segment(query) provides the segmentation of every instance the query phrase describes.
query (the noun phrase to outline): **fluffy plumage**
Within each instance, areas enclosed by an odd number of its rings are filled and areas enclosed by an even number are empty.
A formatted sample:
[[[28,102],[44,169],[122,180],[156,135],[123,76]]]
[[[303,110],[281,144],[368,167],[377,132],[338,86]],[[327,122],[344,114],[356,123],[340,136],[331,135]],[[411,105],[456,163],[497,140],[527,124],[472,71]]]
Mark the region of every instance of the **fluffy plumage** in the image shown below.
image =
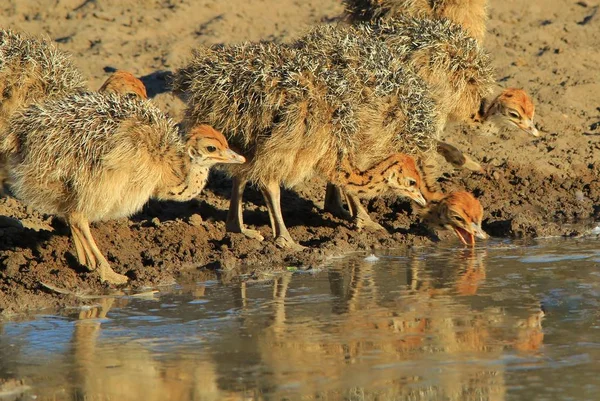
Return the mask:
[[[187,124],[207,123],[224,132],[231,144],[249,158],[249,163],[229,170],[236,178],[230,216],[247,180],[256,183],[263,189],[271,211],[279,215],[279,184],[292,187],[317,173],[332,178],[344,157],[357,162],[356,168],[363,170],[377,163],[392,153],[399,152],[413,153],[430,151],[434,146],[440,124],[427,88],[418,76],[398,63],[383,42],[364,35],[348,34],[341,43],[342,47],[333,55],[313,49],[269,43],[217,46],[196,51],[190,64],[175,74],[174,90],[184,95],[188,103],[185,119]],[[284,237],[286,242],[293,243],[280,217],[274,216],[280,229],[277,238]],[[239,223],[232,230],[245,231]],[[238,214],[241,221],[241,208]]]
[[[335,169],[344,154],[356,160],[355,153],[360,153],[360,168],[369,166],[394,152],[413,153],[432,149],[439,126],[433,102],[427,95],[427,88],[418,77],[395,61],[383,43],[348,34],[342,53],[337,59],[316,51],[307,51],[276,44],[248,44],[197,50],[189,66],[177,72],[174,90],[185,93],[188,103],[185,118],[188,124],[207,123],[222,131],[228,138],[232,146],[241,149],[252,161],[234,171],[257,183],[275,180],[289,186],[294,186],[318,171],[327,175]]]
[[[482,42],[486,33],[487,11],[487,0],[342,0],[346,7],[346,19],[350,22],[371,22],[390,19],[404,15],[423,18],[438,19],[445,18],[463,27],[477,41]]]
[[[295,46],[325,55],[334,55],[339,53],[339,48],[343,48],[349,37],[354,37],[354,41],[372,42],[381,40],[397,63],[408,64],[428,84],[430,96],[435,100],[437,113],[443,118],[461,121],[470,119],[479,109],[483,99],[491,94],[495,82],[490,57],[461,27],[447,20],[436,20],[401,16],[389,20],[368,24],[359,24],[355,26],[320,26],[313,29],[295,44]],[[356,59],[354,65],[358,65],[364,60]]]
[[[73,63],[69,55],[57,49],[54,43],[46,39],[36,38],[9,30],[0,30],[0,140],[2,139],[9,119],[15,111],[36,101],[57,96],[77,90],[84,90],[85,82],[82,76]],[[0,153],[0,186],[4,183],[8,175],[6,168],[6,155]]]
[[[505,89],[495,99],[488,101],[487,97],[492,94],[495,84],[494,73],[489,56],[461,25],[454,23],[448,19],[415,18],[402,15],[397,17],[365,24],[358,24],[355,30],[374,35],[387,44],[397,57],[410,64],[427,83],[438,106],[438,111],[450,121],[469,122],[483,122],[492,127],[515,126],[533,135],[538,135],[533,122],[534,109],[533,102],[524,90],[511,88]],[[329,34],[320,40],[314,40],[316,46],[327,46]],[[511,110],[517,114],[511,115]]]
[[[151,197],[184,201],[196,196],[204,186],[210,166],[219,162],[244,162],[243,158],[229,150],[225,138],[210,127],[200,126],[190,130],[185,139],[180,135],[174,123],[149,102],[114,94],[88,93],[76,93],[37,103],[17,112],[9,122],[8,133],[0,145],[2,151],[9,155],[9,169],[12,181],[11,189],[15,196],[40,212],[57,215],[65,219],[71,227],[79,261],[92,270],[99,266],[101,279],[117,284],[125,282],[127,278],[114,272],[96,246],[89,229],[89,222],[128,216],[140,210]]]
[[[178,154],[184,154],[184,145],[173,122],[168,119],[156,108],[149,103],[90,93],[72,95],[35,104],[19,113],[11,120],[6,141],[11,156],[11,166],[15,195],[39,211],[50,214],[67,214],[75,211],[83,213],[92,221],[128,216],[141,208],[166,173],[162,169],[175,170],[177,166],[170,167],[169,163]],[[115,209],[116,199],[130,199],[129,207]],[[122,177],[130,177],[134,179],[130,183]],[[110,194],[111,199],[97,194]]]
[[[77,90],[85,90],[85,82],[82,76],[73,63],[69,55],[57,49],[54,43],[45,39],[35,38],[8,30],[0,30],[0,130],[15,110],[37,100],[62,94]]]
[[[405,65],[413,70],[428,84],[426,95],[434,99],[434,110],[428,113],[436,116],[435,123],[436,129],[441,132],[447,121],[460,121],[469,120],[478,113],[483,99],[491,94],[494,81],[490,58],[461,27],[447,20],[437,20],[402,16],[368,24],[329,26],[316,27],[292,45],[297,49],[312,54],[316,54],[321,58],[343,66],[348,71],[364,68],[375,70],[379,67],[371,62],[373,55],[361,54],[357,57],[347,57],[368,43],[367,48],[376,49],[378,53],[390,58],[385,63],[388,69],[396,63]],[[424,175],[425,186],[430,190],[438,190],[436,183],[439,169],[434,156],[429,152],[421,152],[419,162]],[[369,151],[362,153],[359,160],[367,164],[374,162],[374,158],[385,153],[385,148],[365,141],[369,145]],[[327,210],[339,215],[343,215],[343,209],[336,199],[342,199],[340,193],[331,199],[333,188],[329,187],[326,200]],[[355,88],[368,88],[372,85],[366,77],[357,75]],[[383,139],[379,144],[388,145]]]

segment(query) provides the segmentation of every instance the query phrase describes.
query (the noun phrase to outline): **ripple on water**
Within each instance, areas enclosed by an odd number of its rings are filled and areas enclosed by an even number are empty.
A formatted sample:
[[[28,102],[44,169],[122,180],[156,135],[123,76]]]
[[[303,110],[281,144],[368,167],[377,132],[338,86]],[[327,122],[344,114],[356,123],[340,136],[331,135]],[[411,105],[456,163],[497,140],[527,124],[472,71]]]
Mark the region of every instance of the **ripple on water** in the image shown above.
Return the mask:
[[[593,258],[598,255],[594,254],[577,254],[559,255],[544,254],[540,255],[533,255],[518,259],[521,263],[549,263],[562,261],[583,260]]]

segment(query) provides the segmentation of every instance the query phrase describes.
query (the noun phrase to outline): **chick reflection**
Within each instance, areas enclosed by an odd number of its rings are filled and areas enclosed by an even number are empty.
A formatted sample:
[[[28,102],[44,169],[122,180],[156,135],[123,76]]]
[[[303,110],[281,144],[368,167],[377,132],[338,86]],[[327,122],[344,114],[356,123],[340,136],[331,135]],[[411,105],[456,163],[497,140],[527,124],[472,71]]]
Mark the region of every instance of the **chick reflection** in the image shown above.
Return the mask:
[[[486,278],[486,266],[487,250],[467,249],[461,251],[453,258],[448,258],[446,264],[430,263],[429,259],[418,253],[413,254],[408,271],[408,279],[412,295],[424,294],[434,302],[440,311],[454,317],[446,320],[446,326],[457,326],[456,334],[450,334],[457,341],[470,342],[472,350],[494,350],[486,344],[495,343],[500,344],[499,350],[510,349],[523,352],[535,352],[543,345],[542,319],[544,315],[539,300],[519,298],[517,305],[505,305],[497,303],[482,309],[470,307],[477,302],[477,298],[464,297],[476,295]],[[503,338],[492,337],[489,332],[502,333]],[[448,334],[448,329],[440,332]]]
[[[300,306],[290,290],[293,285],[292,275],[286,274],[273,281],[273,298],[269,305],[269,322],[266,327],[250,323],[253,317],[246,314],[244,326],[257,329],[251,336],[256,339],[261,362],[268,374],[260,377],[257,387],[284,396],[296,392],[288,389],[297,386],[297,394],[306,399],[347,399],[359,393],[363,399],[423,399],[440,398],[452,400],[503,400],[505,396],[504,369],[494,362],[507,350],[536,351],[542,344],[541,320],[542,314],[533,299],[529,316],[520,317],[521,304],[518,311],[489,302],[475,307],[465,295],[475,295],[486,277],[485,267],[486,251],[464,252],[444,266],[428,266],[426,259],[413,256],[407,273],[381,272],[377,265],[359,261],[328,273],[331,295],[331,316],[325,320],[313,320],[314,310]]]
[[[394,268],[383,268],[382,264],[353,260],[322,274],[327,280],[309,280],[291,273],[270,276],[259,282],[214,286],[196,291],[192,298],[206,298],[204,312],[196,304],[188,306],[192,325],[207,325],[218,315],[221,322],[210,337],[174,352],[161,353],[143,340],[128,341],[127,337],[102,336],[100,321],[112,307],[123,305],[128,299],[103,299],[98,308],[80,314],[71,343],[74,372],[64,372],[77,387],[70,394],[72,400],[155,400],[172,399],[189,400],[346,399],[381,400],[411,399],[484,400],[505,400],[505,377],[503,365],[496,362],[507,352],[536,352],[543,343],[542,314],[535,299],[511,296],[499,301],[486,295],[486,250],[470,250],[443,258],[428,258],[414,251]],[[220,308],[224,314],[214,314]]]
[[[486,269],[485,262],[487,255],[487,250],[483,249],[464,249],[458,251],[455,257],[447,259],[446,264],[440,264],[438,260],[434,263],[428,263],[429,259],[423,255],[416,252],[412,255],[410,265],[408,270],[410,286],[413,290],[420,291],[428,291],[432,294],[452,291],[458,295],[476,295],[479,285],[486,279]]]
[[[270,304],[270,324],[252,336],[257,339],[261,360],[268,374],[260,378],[259,388],[280,392],[288,396],[290,391],[281,388],[298,386],[300,395],[304,398],[346,399],[351,393],[358,392],[368,399],[383,396],[407,396],[413,392],[415,381],[419,380],[418,369],[399,369],[372,370],[377,366],[411,361],[425,344],[424,335],[432,319],[418,309],[398,305],[391,308],[380,305],[377,273],[373,264],[354,263],[346,269],[330,272],[330,284],[335,301],[331,304],[335,315],[326,322],[312,320],[309,313],[299,313],[297,302],[292,298],[288,298],[291,275],[285,275],[273,282],[273,300]],[[474,378],[470,375],[463,380],[471,383]],[[426,377],[428,368],[424,366],[421,374]],[[339,388],[345,388],[347,394],[340,393]]]
[[[139,342],[127,342],[125,338],[118,339],[116,343],[98,340],[101,330],[101,322],[96,319],[105,318],[111,307],[123,307],[128,303],[127,299],[104,298],[98,307],[83,311],[79,315],[80,320],[76,322],[72,343],[75,386],[71,399],[76,400],[104,401],[113,400],[127,401],[178,400],[200,400],[204,401],[229,400],[245,400],[244,394],[229,394],[218,389],[214,363],[207,361],[195,360],[183,358],[179,355],[167,360],[157,359],[152,351]]]

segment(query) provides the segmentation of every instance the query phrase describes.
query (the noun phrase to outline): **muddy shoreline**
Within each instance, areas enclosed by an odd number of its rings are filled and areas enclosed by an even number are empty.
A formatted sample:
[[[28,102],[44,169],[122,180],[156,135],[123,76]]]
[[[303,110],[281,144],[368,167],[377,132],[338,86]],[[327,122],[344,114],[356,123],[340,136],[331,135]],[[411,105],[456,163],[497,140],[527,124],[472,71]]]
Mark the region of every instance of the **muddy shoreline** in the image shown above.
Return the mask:
[[[461,245],[451,232],[440,232],[436,235],[421,224],[416,212],[408,202],[380,199],[367,204],[371,216],[383,224],[388,232],[357,231],[352,224],[322,211],[319,203],[324,195],[325,183],[309,183],[298,194],[286,190],[283,195],[284,215],[292,236],[309,249],[298,252],[283,251],[273,243],[266,209],[258,191],[249,189],[247,197],[245,217],[249,227],[259,230],[266,238],[262,243],[238,234],[226,233],[223,221],[227,211],[229,180],[223,175],[213,174],[209,187],[194,201],[183,204],[172,202],[152,202],[140,213],[131,218],[93,224],[92,231],[100,247],[115,270],[131,279],[130,286],[120,290],[129,291],[182,282],[223,277],[231,278],[242,273],[250,281],[265,272],[285,270],[291,268],[309,269],[321,266],[332,258],[356,251],[368,253],[381,249],[430,245],[441,240],[460,249]],[[5,218],[0,222],[0,259],[3,267],[0,273],[0,313],[6,316],[27,311],[95,303],[89,295],[113,294],[115,289],[99,282],[98,276],[77,264],[68,229],[59,219],[37,214],[24,208],[13,199],[0,199],[0,207],[20,212],[21,220]],[[450,177],[476,193],[485,204],[487,199],[499,199],[504,205],[487,208],[484,229],[494,237],[515,238],[530,238],[542,236],[578,236],[590,229],[590,217],[595,217],[594,203],[590,198],[580,201],[570,199],[569,190],[554,185],[556,181],[548,177],[532,183],[511,184],[522,168],[507,166],[498,180],[490,176]],[[546,193],[559,207],[551,210],[551,202],[532,202],[529,197],[499,196],[525,190],[521,187]],[[66,295],[48,288],[47,284],[77,295]],[[573,185],[591,186],[598,185],[595,181],[581,182]],[[546,213],[556,213],[552,219],[543,219]],[[585,223],[576,224],[580,217],[589,217]]]
[[[484,46],[492,53],[499,85],[525,88],[536,102],[536,123],[542,137],[535,139],[519,132],[505,131],[496,136],[476,136],[457,126],[443,138],[481,161],[487,172],[481,174],[447,169],[439,182],[444,190],[466,189],[474,193],[485,207],[484,229],[494,237],[523,238],[582,235],[600,218],[600,85],[597,81],[600,56],[600,17],[595,16],[581,23],[590,13],[593,4],[546,0],[528,6],[515,0],[501,2],[491,0],[489,29]],[[282,191],[283,214],[292,236],[310,249],[300,252],[288,252],[273,245],[267,213],[260,193],[250,187],[245,194],[245,222],[265,236],[263,243],[225,232],[224,224],[230,192],[230,180],[218,170],[212,174],[208,187],[198,198],[188,203],[152,202],[140,213],[128,219],[93,224],[92,230],[100,248],[116,271],[131,277],[130,289],[151,287],[220,274],[229,277],[241,272],[251,274],[297,266],[308,268],[320,266],[330,258],[350,252],[427,245],[439,240],[459,245],[451,233],[441,232],[438,238],[420,224],[417,213],[408,202],[381,198],[367,203],[370,216],[388,229],[388,233],[357,232],[351,224],[322,211],[325,182],[317,178],[296,189]],[[342,10],[337,0],[297,2],[290,0],[264,1],[251,6],[242,0],[189,2],[183,1],[144,2],[144,17],[140,17],[138,2],[130,1],[96,3],[66,0],[49,9],[36,0],[11,0],[0,8],[1,26],[52,38],[73,55],[77,65],[89,79],[90,88],[98,88],[113,68],[126,69],[143,78],[153,102],[178,120],[184,105],[165,88],[168,72],[183,65],[195,46],[263,39],[286,40],[295,37],[313,24],[332,22]],[[12,316],[16,313],[92,303],[91,299],[58,293],[44,287],[42,282],[78,294],[102,294],[112,290],[76,263],[67,227],[57,219],[39,214],[7,196],[0,198],[0,316]]]

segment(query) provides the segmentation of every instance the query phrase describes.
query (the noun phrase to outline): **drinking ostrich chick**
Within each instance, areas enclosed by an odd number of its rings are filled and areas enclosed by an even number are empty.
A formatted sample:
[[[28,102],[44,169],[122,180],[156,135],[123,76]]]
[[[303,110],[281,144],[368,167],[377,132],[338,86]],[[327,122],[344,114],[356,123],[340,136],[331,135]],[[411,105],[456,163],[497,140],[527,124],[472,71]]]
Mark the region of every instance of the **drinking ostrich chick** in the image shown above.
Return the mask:
[[[483,230],[481,226],[483,217],[483,208],[480,202],[471,194],[467,192],[460,191],[451,193],[446,195],[438,193],[433,196],[429,197],[427,206],[422,213],[423,220],[430,228],[445,229],[452,230],[464,245],[475,246],[475,238],[487,239],[488,235]]]
[[[362,175],[366,188],[378,185],[377,191],[355,190],[354,197],[378,196],[385,189],[423,203],[417,186],[420,179],[417,171],[411,169],[412,158],[400,157],[397,153],[412,154],[433,149],[438,128],[433,102],[427,95],[427,88],[415,74],[396,63],[381,41],[370,41],[363,43],[360,39],[346,44],[352,51],[358,68],[351,70],[331,60],[321,59],[319,53],[302,51],[282,44],[266,43],[220,46],[198,49],[188,66],[176,72],[174,89],[186,99],[188,104],[184,120],[188,124],[207,123],[222,131],[235,149],[240,150],[250,161],[244,165],[228,168],[233,177],[233,189],[227,224],[227,231],[240,232],[252,238],[263,239],[259,233],[245,228],[242,217],[242,193],[247,181],[257,184],[262,191],[267,202],[277,245],[298,248],[286,228],[280,211],[280,184],[292,187],[317,174],[339,185],[347,186],[351,191],[353,176]],[[354,203],[357,226],[373,223],[358,201]],[[384,168],[395,156],[401,159]]]
[[[351,23],[368,22],[375,22],[381,20],[387,20],[404,15],[422,18],[437,19],[447,19],[463,27],[467,33],[481,44],[486,33],[487,11],[487,0],[343,0],[345,7],[346,20]]]
[[[206,125],[193,126],[182,139],[174,123],[149,102],[115,94],[76,93],[59,98],[36,103],[19,112],[10,120],[6,136],[0,145],[0,150],[7,153],[12,184],[11,188],[16,197],[40,212],[61,216],[69,224],[75,245],[78,261],[91,270],[99,269],[101,280],[114,284],[123,284],[128,278],[113,271],[97,246],[90,231],[89,222],[126,217],[140,210],[149,199],[187,201],[196,196],[204,187],[210,167],[217,163],[243,163],[246,159],[230,150],[223,135]]]

